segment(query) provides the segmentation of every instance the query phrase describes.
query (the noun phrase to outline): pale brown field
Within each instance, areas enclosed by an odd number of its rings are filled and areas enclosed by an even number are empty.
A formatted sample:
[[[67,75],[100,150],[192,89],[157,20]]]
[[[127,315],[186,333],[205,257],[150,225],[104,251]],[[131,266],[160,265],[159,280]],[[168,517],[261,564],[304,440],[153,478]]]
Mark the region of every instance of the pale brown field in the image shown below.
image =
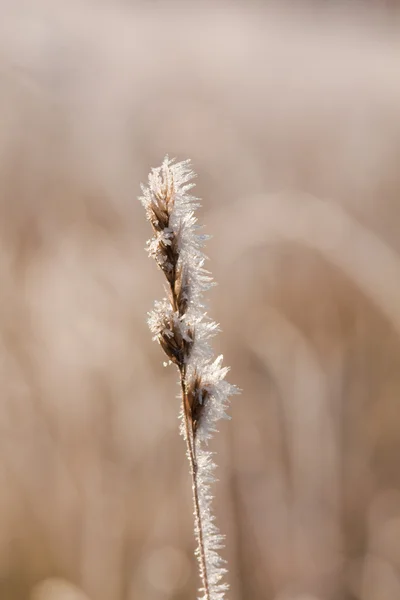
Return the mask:
[[[219,466],[215,505],[221,530],[227,534],[226,556],[230,566],[231,600],[398,600],[400,594],[400,24],[396,8],[376,4],[280,4],[282,10],[260,3],[81,2],[0,0],[0,600],[183,600],[195,598],[197,584],[189,479],[183,442],[178,433],[178,391],[175,370],[162,368],[163,356],[146,327],[146,313],[162,294],[161,276],[143,250],[150,233],[137,197],[149,170],[166,155],[192,159],[203,204],[200,218],[213,238],[208,245],[209,266],[219,285],[210,295],[210,312],[223,326],[216,345],[232,368],[231,380],[243,389],[215,440]]]

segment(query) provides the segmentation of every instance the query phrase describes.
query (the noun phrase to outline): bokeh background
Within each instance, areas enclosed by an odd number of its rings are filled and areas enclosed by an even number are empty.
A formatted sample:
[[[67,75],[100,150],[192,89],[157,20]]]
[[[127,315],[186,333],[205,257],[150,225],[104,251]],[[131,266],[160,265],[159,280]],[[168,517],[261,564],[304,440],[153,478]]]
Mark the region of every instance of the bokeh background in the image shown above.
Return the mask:
[[[231,600],[399,600],[400,591],[400,21],[396,2],[156,2],[0,0],[0,600],[184,600],[195,597],[198,580],[194,551],[190,482],[183,440],[178,435],[179,392],[174,368],[162,368],[163,355],[147,328],[146,313],[163,293],[162,276],[143,250],[150,231],[137,196],[150,168],[159,165],[165,155],[192,159],[203,204],[199,217],[213,238],[208,245],[209,266],[219,284],[209,296],[209,312],[223,327],[214,347],[232,367],[230,381],[244,390],[231,404],[232,422],[223,422],[213,444],[219,463],[215,507],[220,527],[227,535],[225,555],[230,565]]]

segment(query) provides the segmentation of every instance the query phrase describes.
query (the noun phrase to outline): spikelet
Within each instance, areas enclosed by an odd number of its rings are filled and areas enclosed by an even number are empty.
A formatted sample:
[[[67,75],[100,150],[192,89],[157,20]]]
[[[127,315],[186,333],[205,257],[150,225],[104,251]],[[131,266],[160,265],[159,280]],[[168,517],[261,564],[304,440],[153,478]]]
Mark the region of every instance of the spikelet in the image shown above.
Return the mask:
[[[153,229],[154,235],[147,245],[149,256],[153,257],[166,277],[168,298],[156,303],[148,321],[155,340],[159,342],[168,358],[178,368],[182,393],[181,432],[186,442],[192,480],[195,522],[195,532],[198,546],[196,552],[199,562],[202,600],[222,600],[229,586],[222,581],[226,572],[225,562],[218,553],[223,546],[224,537],[218,531],[211,512],[211,499],[210,485],[214,480],[213,473],[215,466],[212,458],[214,454],[207,450],[207,443],[216,430],[216,422],[222,418],[227,418],[228,397],[238,392],[237,388],[226,381],[225,377],[229,369],[222,366],[222,356],[215,358],[209,340],[218,332],[218,326],[206,314],[202,295],[214,284],[210,274],[204,267],[205,257],[201,249],[208,237],[200,233],[195,211],[199,206],[198,199],[189,194],[194,185],[192,181],[195,175],[190,166],[190,161],[175,163],[166,157],[160,167],[152,170],[148,179],[148,186],[142,186],[143,195],[140,199]]]

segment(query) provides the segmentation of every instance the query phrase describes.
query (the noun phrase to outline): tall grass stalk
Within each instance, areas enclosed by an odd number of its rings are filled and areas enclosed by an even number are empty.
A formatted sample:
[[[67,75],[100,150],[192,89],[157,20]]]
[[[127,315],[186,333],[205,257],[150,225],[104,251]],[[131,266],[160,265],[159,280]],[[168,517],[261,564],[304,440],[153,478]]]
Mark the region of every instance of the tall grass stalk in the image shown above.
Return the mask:
[[[190,167],[190,161],[175,163],[166,157],[161,166],[150,172],[147,186],[142,186],[143,195],[140,199],[153,229],[154,235],[148,243],[148,251],[163,272],[167,281],[167,297],[156,303],[154,309],[149,315],[149,326],[168,358],[168,363],[175,364],[179,372],[181,395],[181,432],[185,440],[191,473],[197,547],[196,551],[202,583],[202,600],[222,600],[229,586],[223,580],[227,572],[226,563],[219,555],[224,539],[215,524],[211,509],[212,496],[209,486],[215,481],[213,474],[215,467],[212,453],[207,448],[208,441],[216,430],[216,422],[226,416],[228,397],[237,392],[237,388],[226,381],[225,377],[229,369],[222,366],[222,356],[215,358],[209,342],[211,337],[217,333],[219,327],[206,314],[202,295],[214,284],[211,275],[204,267],[205,257],[201,250],[207,237],[199,232],[195,211],[199,206],[198,199],[189,194],[194,185],[192,181],[195,175]]]

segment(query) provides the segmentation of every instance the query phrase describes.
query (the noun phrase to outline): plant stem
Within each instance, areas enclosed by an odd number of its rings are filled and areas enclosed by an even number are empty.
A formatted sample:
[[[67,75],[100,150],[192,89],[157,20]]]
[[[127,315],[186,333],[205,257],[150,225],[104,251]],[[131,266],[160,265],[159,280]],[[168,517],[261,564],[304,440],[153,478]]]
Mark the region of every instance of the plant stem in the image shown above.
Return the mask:
[[[198,545],[200,570],[201,577],[205,594],[204,600],[211,600],[210,593],[207,570],[203,531],[198,490],[198,481],[197,479],[198,471],[195,448],[195,441],[192,430],[190,425],[188,412],[186,406],[185,375],[184,369],[180,370],[180,378],[182,394],[182,406],[184,418],[185,430],[185,436],[187,445],[188,455],[190,466],[190,472],[192,480],[192,488],[197,541]]]

